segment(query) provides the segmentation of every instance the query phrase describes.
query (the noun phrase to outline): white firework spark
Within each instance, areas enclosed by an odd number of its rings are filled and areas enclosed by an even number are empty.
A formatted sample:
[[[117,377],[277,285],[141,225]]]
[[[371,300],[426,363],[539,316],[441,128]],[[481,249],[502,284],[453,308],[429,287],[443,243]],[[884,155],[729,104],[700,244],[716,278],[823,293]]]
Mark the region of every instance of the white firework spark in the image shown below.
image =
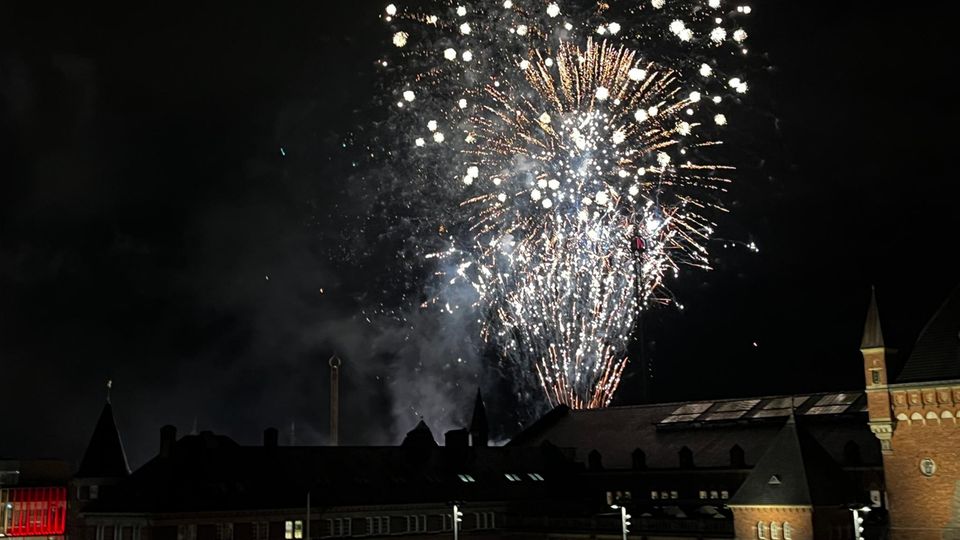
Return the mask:
[[[388,63],[399,78],[396,94],[409,105],[395,110],[404,140],[401,146],[413,172],[398,196],[415,198],[433,210],[423,217],[440,231],[444,246],[437,250],[436,235],[422,239],[421,256],[445,260],[447,283],[468,283],[476,294],[483,336],[523,373],[533,373],[551,403],[597,408],[610,403],[627,363],[625,352],[639,314],[648,304],[670,302],[665,280],[676,277],[683,265],[709,268],[706,245],[715,227],[709,214],[723,210],[715,195],[723,192],[729,167],[714,163],[708,154],[727,118],[715,108],[721,94],[746,92],[746,83],[739,76],[726,81],[712,55],[726,45],[737,50],[747,34],[740,28],[727,30],[701,8],[702,0],[591,3],[526,1],[448,3],[438,0],[432,12],[412,12],[387,6],[393,36],[403,34],[402,61]],[[663,44],[678,48],[674,54],[647,54]]]

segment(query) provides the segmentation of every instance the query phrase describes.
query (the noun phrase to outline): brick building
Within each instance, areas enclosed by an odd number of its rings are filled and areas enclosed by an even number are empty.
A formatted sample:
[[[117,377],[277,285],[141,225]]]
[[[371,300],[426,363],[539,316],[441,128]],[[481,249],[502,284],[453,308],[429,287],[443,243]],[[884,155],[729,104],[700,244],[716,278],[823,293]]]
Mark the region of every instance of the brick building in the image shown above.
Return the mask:
[[[893,539],[938,540],[960,538],[960,429],[957,425],[957,417],[960,413],[960,288],[950,296],[925,327],[901,370],[892,378],[890,369],[894,366],[895,351],[885,345],[875,296],[871,298],[861,347],[869,405],[869,425],[881,443],[890,519],[890,532]]]
[[[262,445],[242,446],[225,436],[204,432],[178,438],[172,426],[162,428],[157,457],[130,473],[109,402],[105,405],[71,491],[72,505],[68,540],[293,540],[342,537],[441,538],[452,534],[452,502],[464,511],[462,532],[466,538],[568,539],[622,539],[620,507],[630,514],[629,539],[691,539],[795,540],[855,538],[854,511],[872,510],[864,515],[863,538],[956,539],[960,524],[960,441],[955,421],[960,412],[960,299],[956,292],[927,325],[901,370],[896,370],[893,351],[885,346],[876,301],[871,297],[861,344],[866,382],[864,390],[654,404],[593,410],[554,409],[502,447],[488,447],[488,425],[483,400],[477,395],[469,427],[447,432],[441,447],[424,421],[416,425],[398,447],[312,447],[279,445],[277,430],[266,429]]]

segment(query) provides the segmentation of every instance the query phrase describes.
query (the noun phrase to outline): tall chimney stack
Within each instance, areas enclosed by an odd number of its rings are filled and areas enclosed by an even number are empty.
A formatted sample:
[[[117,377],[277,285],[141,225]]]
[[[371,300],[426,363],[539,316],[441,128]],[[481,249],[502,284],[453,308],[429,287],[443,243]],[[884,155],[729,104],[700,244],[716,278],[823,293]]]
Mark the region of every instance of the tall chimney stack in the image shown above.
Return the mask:
[[[333,446],[338,446],[339,405],[339,370],[342,362],[338,356],[334,355],[329,359],[330,373],[330,444]]]

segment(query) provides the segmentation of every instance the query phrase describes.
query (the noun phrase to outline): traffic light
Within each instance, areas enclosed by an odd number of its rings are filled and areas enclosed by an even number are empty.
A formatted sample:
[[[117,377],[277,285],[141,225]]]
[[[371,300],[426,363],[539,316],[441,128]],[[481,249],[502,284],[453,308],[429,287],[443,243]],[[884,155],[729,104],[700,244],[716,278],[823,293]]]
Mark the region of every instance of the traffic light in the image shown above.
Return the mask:
[[[864,524],[864,519],[861,515],[870,511],[870,507],[865,507],[860,509],[852,509],[854,525],[854,536],[855,540],[862,540],[863,538],[862,534],[864,531],[863,522]]]

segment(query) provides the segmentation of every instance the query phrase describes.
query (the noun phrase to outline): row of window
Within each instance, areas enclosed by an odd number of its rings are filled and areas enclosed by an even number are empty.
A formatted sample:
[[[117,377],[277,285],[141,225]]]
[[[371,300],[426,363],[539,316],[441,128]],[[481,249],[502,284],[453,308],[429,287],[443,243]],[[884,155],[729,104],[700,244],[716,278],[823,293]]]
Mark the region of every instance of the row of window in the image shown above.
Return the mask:
[[[729,498],[729,492],[726,490],[699,490],[699,498],[703,500],[710,499],[718,499],[725,500]],[[652,490],[650,493],[651,500],[661,500],[678,499],[680,494],[676,491],[660,491]]]
[[[523,480],[523,476],[519,474],[509,473],[505,473],[504,476],[509,482],[519,482]],[[471,474],[457,474],[458,478],[465,483],[473,483],[477,481]],[[537,473],[527,473],[526,476],[529,480],[537,482],[544,481],[544,477]]]
[[[792,540],[792,530],[791,525],[787,522],[780,523],[778,522],[771,522],[768,524],[764,522],[757,522],[757,538],[760,540],[784,540]],[[769,530],[769,537],[766,535]]]
[[[360,534],[377,535],[428,532],[427,514],[401,516],[376,516],[364,518],[366,527]],[[354,535],[352,518],[331,518],[322,520],[321,530],[313,533],[311,537],[348,537]],[[478,530],[495,528],[495,512],[478,512],[471,515],[469,525],[465,523],[460,527],[468,526]],[[284,540],[304,540],[304,522],[300,520],[286,520],[284,524]],[[121,534],[122,527],[113,528],[110,534],[104,535],[104,527],[99,527],[96,540],[139,540],[139,527],[132,528],[134,538]],[[269,540],[269,521],[250,522],[252,540]],[[215,525],[215,540],[234,540],[234,523],[219,523]],[[197,540],[197,524],[178,526],[177,540]],[[443,531],[452,530],[452,517],[448,514],[443,514],[440,522]],[[393,530],[390,523],[394,524]]]

